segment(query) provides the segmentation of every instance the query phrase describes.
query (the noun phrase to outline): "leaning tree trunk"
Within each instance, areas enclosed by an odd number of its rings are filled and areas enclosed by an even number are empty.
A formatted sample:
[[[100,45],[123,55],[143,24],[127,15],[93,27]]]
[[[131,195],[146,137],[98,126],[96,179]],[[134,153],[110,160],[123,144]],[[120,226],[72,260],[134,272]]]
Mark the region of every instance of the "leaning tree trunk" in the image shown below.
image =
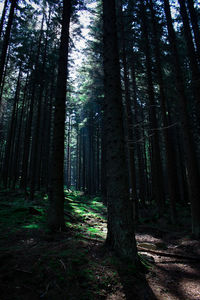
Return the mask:
[[[67,70],[68,54],[69,34],[69,30],[71,10],[71,0],[63,0],[62,26],[61,35],[61,39],[59,55],[58,68],[57,82],[55,100],[54,128],[53,133],[53,144],[51,166],[51,178],[49,194],[49,201],[50,205],[48,215],[48,225],[51,230],[65,230],[64,211],[64,147],[65,125],[65,116],[66,88]]]

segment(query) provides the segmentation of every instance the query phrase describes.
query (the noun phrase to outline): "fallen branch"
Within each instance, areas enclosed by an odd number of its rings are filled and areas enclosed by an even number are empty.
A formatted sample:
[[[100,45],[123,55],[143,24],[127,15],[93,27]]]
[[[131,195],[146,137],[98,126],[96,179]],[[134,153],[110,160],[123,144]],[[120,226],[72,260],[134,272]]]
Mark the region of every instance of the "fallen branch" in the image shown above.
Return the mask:
[[[40,298],[43,298],[48,292],[51,282],[50,281],[47,285],[44,293],[40,295]]]
[[[15,271],[20,272],[31,275],[32,273],[32,272],[20,269],[15,269]]]
[[[66,271],[66,266],[62,260],[60,258],[59,260],[65,271]]]
[[[176,254],[164,252],[152,250],[150,250],[139,246],[137,247],[139,252],[146,252],[151,253],[157,255],[168,257],[170,257],[182,259],[190,260],[198,262],[200,262],[200,258],[198,257],[187,256],[179,254]]]

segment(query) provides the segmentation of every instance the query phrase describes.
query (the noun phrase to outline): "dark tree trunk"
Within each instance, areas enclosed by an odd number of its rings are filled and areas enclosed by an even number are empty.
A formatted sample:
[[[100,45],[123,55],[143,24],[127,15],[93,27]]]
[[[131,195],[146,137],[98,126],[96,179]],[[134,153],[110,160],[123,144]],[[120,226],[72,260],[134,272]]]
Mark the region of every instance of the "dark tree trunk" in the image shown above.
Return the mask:
[[[7,52],[8,47],[9,43],[11,29],[14,17],[14,12],[17,5],[18,0],[12,0],[11,4],[10,9],[8,20],[8,21],[4,38],[3,42],[1,55],[0,62],[0,85],[1,87],[2,81],[3,75],[6,58]]]
[[[80,154],[80,135],[79,126],[77,122],[76,127],[76,169],[75,173],[76,177],[75,184],[76,190],[80,190],[80,180],[79,182],[80,176],[79,178],[80,170],[79,172],[80,166],[80,156],[79,158]]]
[[[3,28],[6,14],[8,4],[8,0],[5,0],[4,2],[4,6],[1,18],[0,25],[0,39],[1,37]]]
[[[168,33],[171,49],[174,61],[174,66],[176,83],[176,87],[179,94],[179,106],[180,110],[181,126],[185,151],[187,169],[188,173],[188,177],[190,194],[191,207],[192,219],[192,232],[196,237],[200,237],[200,203],[199,199],[200,191],[200,184],[199,186],[200,179],[198,167],[198,163],[196,159],[196,155],[191,133],[190,129],[190,125],[187,112],[187,99],[185,91],[184,82],[178,53],[177,49],[175,33],[173,26],[169,2],[168,0],[164,0],[164,7],[167,21]]]
[[[106,206],[107,202],[107,194],[106,177],[106,136],[105,121],[105,115],[103,112],[101,122],[101,184],[100,182],[101,188],[101,193],[103,201],[103,202]]]
[[[64,147],[65,125],[65,115],[66,110],[65,106],[66,98],[66,87],[68,55],[69,33],[69,29],[71,10],[71,0],[63,0],[62,27],[58,66],[57,84],[56,88],[55,103],[54,126],[53,133],[53,145],[51,165],[51,178],[49,196],[49,202],[50,204],[48,216],[48,225],[51,230],[65,230],[64,211]]]
[[[177,184],[177,177],[176,166],[174,162],[174,158],[173,151],[169,136],[168,122],[166,112],[166,104],[167,100],[165,94],[164,87],[164,83],[161,63],[161,59],[160,42],[158,35],[157,25],[156,23],[155,12],[152,0],[150,0],[150,7],[152,20],[153,30],[153,40],[155,52],[155,57],[156,61],[155,64],[158,77],[158,81],[160,93],[160,103],[163,122],[164,129],[163,132],[165,144],[166,162],[167,162],[166,167],[167,167],[168,179],[169,193],[171,212],[171,220],[175,225],[176,219],[176,213],[175,204],[179,197],[178,193]]]
[[[133,204],[130,199],[129,192],[128,167],[126,157],[124,132],[123,123],[123,115],[122,96],[120,78],[120,70],[116,27],[115,4],[115,0],[103,0],[103,17],[104,39],[104,65],[105,87],[105,113],[106,135],[106,143],[107,147],[106,152],[107,190],[108,216],[108,231],[106,243],[122,258],[129,259],[135,264],[137,260],[137,252],[134,232],[133,209]]]
[[[37,103],[37,108],[36,123],[33,137],[32,150],[32,165],[31,172],[30,193],[30,200],[32,201],[34,197],[34,193],[36,185],[39,186],[40,178],[39,170],[40,152],[41,146],[40,144],[41,140],[40,135],[43,134],[40,129],[41,129],[41,123],[42,103],[44,90],[44,86],[45,82],[44,83],[45,77],[44,79],[46,64],[47,49],[48,37],[46,33],[43,59],[42,68],[41,74],[39,75],[40,81],[40,86],[39,95]],[[47,25],[47,29],[49,25],[49,20],[48,20]],[[50,13],[49,15],[49,19],[50,19]]]
[[[71,116],[69,115],[68,129],[67,138],[67,167],[66,165],[67,171],[66,177],[67,188],[70,189],[71,183],[71,144],[70,146],[71,142]]]
[[[15,91],[14,104],[12,112],[11,122],[8,134],[6,145],[5,155],[4,159],[3,176],[3,183],[5,188],[9,187],[8,186],[8,182],[9,178],[8,179],[9,173],[10,164],[12,157],[12,153],[13,145],[15,138],[15,133],[16,117],[16,113],[18,104],[19,92],[20,88],[20,84],[21,68],[19,71],[16,89]]]
[[[199,62],[200,64],[200,30],[199,28],[197,14],[194,7],[194,0],[187,0],[187,4],[190,16],[192,27],[194,35],[195,42],[196,46],[197,52]]]
[[[128,154],[129,172],[130,192],[130,196],[133,202],[134,207],[137,206],[137,201],[138,201],[137,197],[136,184],[136,171],[135,152],[136,154],[135,148],[135,144],[132,142],[136,139],[134,137],[134,133],[133,129],[134,123],[133,104],[131,100],[128,73],[127,61],[126,44],[125,40],[124,23],[122,9],[122,4],[121,0],[117,2],[119,2],[119,27],[121,46],[123,70],[124,89],[125,103],[125,113],[127,132],[127,150]],[[134,218],[135,220],[135,215]]]
[[[43,32],[44,18],[44,14],[42,19],[40,33],[37,52],[36,57],[35,65],[35,69],[32,73],[31,79],[32,87],[31,94],[30,105],[28,113],[25,131],[24,145],[24,149],[22,163],[22,174],[20,183],[20,187],[24,189],[26,192],[28,181],[28,177],[29,157],[30,153],[31,137],[32,126],[35,100],[36,87],[38,83],[38,70],[39,60],[41,49],[41,44]]]
[[[96,192],[99,193],[100,189],[100,127],[98,122],[96,136],[97,137],[96,150]]]
[[[51,152],[52,146],[51,148],[52,140],[52,128],[53,124],[52,123],[53,115],[53,111],[52,106],[53,108],[53,102],[55,94],[54,78],[55,76],[55,67],[54,65],[51,76],[50,90],[50,94],[48,99],[45,100],[47,100],[47,104],[43,109],[43,114],[45,115],[46,119],[44,128],[45,136],[45,141],[43,145],[43,152],[42,156],[43,166],[43,174],[42,182],[45,188],[46,192],[48,192],[49,185],[50,181],[50,170]]]
[[[13,179],[12,186],[14,190],[19,177],[19,170],[20,152],[20,139],[22,135],[22,126],[24,114],[25,108],[25,102],[27,94],[28,79],[28,75],[27,74],[26,82],[25,84],[23,97],[22,104],[21,112],[19,120],[19,125],[18,132],[16,140],[16,144],[15,151],[13,157],[14,157],[13,162]]]
[[[129,66],[130,64],[131,72],[132,86],[134,115],[135,133],[135,143],[133,146],[135,145],[136,149],[136,153],[138,160],[138,168],[139,176],[138,180],[139,192],[139,196],[141,200],[143,205],[145,205],[145,199],[147,199],[147,193],[148,195],[147,188],[147,176],[145,159],[145,155],[146,155],[143,150],[143,143],[144,145],[143,137],[143,133],[140,132],[138,124],[139,124],[140,117],[141,113],[140,114],[140,109],[137,102],[137,86],[136,82],[135,65],[135,60],[133,52],[130,57]],[[142,141],[140,141],[141,137],[142,135]]]
[[[190,28],[189,20],[185,4],[185,0],[179,0],[180,10],[183,22],[184,33],[187,46],[189,61],[190,59],[190,64],[192,75],[192,88],[194,97],[196,104],[196,112],[197,120],[199,120],[200,118],[200,72],[198,67],[198,63],[193,42],[193,39]]]
[[[156,104],[153,84],[152,71],[152,61],[150,53],[150,46],[148,30],[147,23],[145,7],[142,0],[141,3],[141,12],[142,30],[144,38],[144,48],[146,63],[147,84],[149,101],[150,125],[150,133],[151,137],[150,139],[151,143],[152,157],[151,155],[152,163],[152,187],[153,199],[155,199],[158,206],[159,215],[162,216],[164,209],[164,202],[165,198],[164,195],[163,174],[161,158],[158,130],[158,124],[156,112]]]
[[[86,188],[86,137],[85,128],[83,128],[82,133],[82,156],[83,154],[82,163],[82,186],[84,192]]]

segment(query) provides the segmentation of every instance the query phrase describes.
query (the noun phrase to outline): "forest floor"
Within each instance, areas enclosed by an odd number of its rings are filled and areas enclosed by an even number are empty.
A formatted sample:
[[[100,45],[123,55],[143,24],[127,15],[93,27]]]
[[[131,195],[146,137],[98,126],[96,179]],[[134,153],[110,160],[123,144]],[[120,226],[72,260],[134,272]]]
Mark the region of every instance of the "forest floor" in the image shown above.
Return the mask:
[[[138,226],[136,236],[139,254],[146,269],[145,273],[131,265],[127,266],[104,247],[104,243],[106,235],[106,209],[100,201],[100,197],[91,198],[75,193],[66,193],[65,215],[68,228],[67,233],[59,232],[51,235],[46,228],[46,214],[48,201],[45,197],[41,201],[41,194],[37,195],[34,202],[24,201],[23,193],[17,192],[0,192],[0,300],[31,300],[44,299],[53,300],[57,299],[64,300],[94,300],[98,299],[117,300],[127,299],[131,300],[144,299],[149,300],[153,299],[164,300],[200,300],[200,242],[191,238],[183,228],[176,231],[162,221],[158,228],[151,223],[142,224]]]

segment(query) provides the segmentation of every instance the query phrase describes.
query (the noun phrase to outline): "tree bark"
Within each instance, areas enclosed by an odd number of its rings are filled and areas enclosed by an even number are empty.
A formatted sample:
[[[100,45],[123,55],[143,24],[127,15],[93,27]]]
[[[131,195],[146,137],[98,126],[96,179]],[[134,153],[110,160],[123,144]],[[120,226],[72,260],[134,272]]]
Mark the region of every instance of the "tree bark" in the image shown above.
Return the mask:
[[[150,51],[150,46],[148,28],[147,23],[146,12],[146,8],[141,0],[141,19],[142,29],[144,40],[144,46],[146,70],[147,81],[148,95],[149,100],[148,105],[149,105],[150,127],[150,133],[151,137],[150,138],[152,154],[151,159],[152,157],[152,187],[153,197],[158,205],[158,209],[160,217],[162,216],[164,209],[165,195],[164,191],[163,178],[163,172],[162,168],[161,155],[159,141],[159,137],[157,128],[159,127],[158,124],[156,110],[156,105],[154,89],[153,83],[152,72],[152,61]]]
[[[168,176],[168,181],[169,193],[171,213],[171,219],[172,223],[176,224],[176,211],[175,204],[179,197],[177,191],[177,175],[175,167],[174,160],[173,151],[169,136],[168,122],[166,112],[166,104],[167,100],[165,95],[163,75],[162,70],[161,61],[160,40],[159,40],[157,27],[155,15],[155,11],[153,6],[153,2],[154,1],[150,0],[150,7],[153,29],[153,40],[155,52],[155,60],[156,58],[155,64],[158,77],[159,90],[160,94],[160,103],[163,122],[163,128],[164,126],[163,132],[165,144],[165,149],[167,165],[166,165]]]
[[[57,82],[55,100],[54,128],[53,133],[53,144],[51,166],[51,180],[49,194],[49,203],[50,205],[48,215],[48,225],[51,230],[65,230],[64,211],[64,146],[66,107],[65,108],[66,96],[66,87],[68,55],[69,39],[69,30],[71,11],[71,0],[63,0],[62,24],[61,37],[59,56]]]
[[[169,2],[168,0],[164,0],[164,6],[167,23],[168,32],[168,36],[174,61],[174,67],[177,91],[179,95],[179,103],[182,133],[186,159],[186,163],[188,174],[188,178],[190,194],[191,209],[192,219],[192,231],[194,235],[198,238],[200,237],[200,203],[199,199],[200,191],[200,187],[199,183],[200,181],[200,177],[198,167],[198,163],[196,159],[196,155],[191,133],[187,110],[187,99],[185,91],[184,81],[181,68],[177,47],[175,33],[173,26]]]
[[[128,169],[126,157],[123,121],[123,116],[122,95],[120,79],[120,71],[116,25],[115,4],[115,0],[103,0],[103,18],[104,40],[104,65],[105,87],[105,111],[106,141],[107,146],[106,155],[107,189],[108,217],[108,230],[106,244],[112,248],[121,258],[127,259],[132,261],[132,263],[136,263],[138,258],[134,233],[133,206],[129,196],[129,190]]]
[[[8,4],[8,0],[5,0],[4,2],[4,6],[1,18],[0,25],[0,39],[1,37],[3,28],[6,14]]]
[[[187,4],[190,16],[192,27],[194,35],[195,42],[196,46],[197,52],[199,62],[200,64],[200,31],[198,23],[197,14],[194,7],[194,1],[192,0],[187,0]]]
[[[179,0],[180,9],[181,17],[182,15],[184,33],[187,46],[188,57],[189,57],[192,76],[192,91],[194,96],[196,107],[196,116],[199,124],[200,114],[200,73],[198,65],[198,61],[195,50],[193,42],[193,39],[190,28],[189,20],[185,4],[185,0]]]
[[[4,38],[3,42],[1,55],[0,62],[0,85],[1,87],[3,75],[6,58],[8,46],[9,44],[10,34],[14,17],[14,12],[17,5],[18,0],[12,0],[11,4],[10,9],[8,20],[8,21]]]

